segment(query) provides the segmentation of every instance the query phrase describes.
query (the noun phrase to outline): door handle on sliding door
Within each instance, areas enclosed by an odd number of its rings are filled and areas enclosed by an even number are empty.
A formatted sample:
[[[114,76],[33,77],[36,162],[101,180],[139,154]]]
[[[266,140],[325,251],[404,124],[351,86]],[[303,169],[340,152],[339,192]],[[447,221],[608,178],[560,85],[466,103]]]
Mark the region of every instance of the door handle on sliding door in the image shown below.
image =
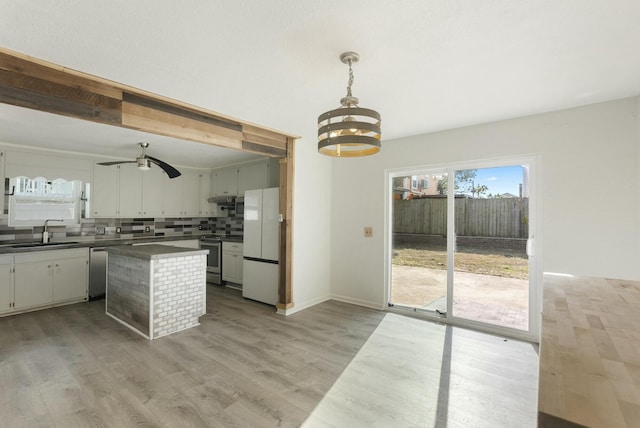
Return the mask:
[[[528,240],[527,238],[526,247],[526,253],[528,257],[530,257],[534,256],[534,242],[535,236],[531,236]]]

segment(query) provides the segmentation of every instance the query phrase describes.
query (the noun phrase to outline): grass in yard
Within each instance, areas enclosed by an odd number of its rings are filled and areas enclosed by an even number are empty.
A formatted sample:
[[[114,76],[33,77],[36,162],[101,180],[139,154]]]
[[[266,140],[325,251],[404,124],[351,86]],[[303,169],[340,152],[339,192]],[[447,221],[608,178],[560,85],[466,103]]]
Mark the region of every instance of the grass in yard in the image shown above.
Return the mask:
[[[504,252],[500,255],[498,251],[487,252],[480,249],[460,248],[455,255],[455,267],[457,271],[512,278],[523,279],[528,279],[528,259],[523,255]],[[410,245],[396,245],[393,250],[393,265],[414,266],[445,270],[447,267],[446,262],[446,250],[427,246]]]

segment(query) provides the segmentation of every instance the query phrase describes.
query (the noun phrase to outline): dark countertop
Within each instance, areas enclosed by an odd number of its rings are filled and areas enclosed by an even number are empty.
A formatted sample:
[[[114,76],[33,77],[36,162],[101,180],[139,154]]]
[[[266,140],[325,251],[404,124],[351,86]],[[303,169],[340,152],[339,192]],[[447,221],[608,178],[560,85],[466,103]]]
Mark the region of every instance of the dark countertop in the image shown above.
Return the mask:
[[[109,254],[119,255],[147,260],[153,260],[179,257],[197,255],[205,255],[209,253],[209,250],[204,250],[170,246],[157,244],[152,244],[148,245],[143,245],[139,246],[125,245],[111,246],[106,249]]]
[[[41,245],[35,242],[17,242],[0,244],[0,254],[14,254],[50,250],[76,248],[105,247],[124,245],[132,245],[144,243],[155,242],[160,243],[169,241],[192,240],[194,239],[199,240],[204,237],[209,238],[214,238],[214,235],[204,233],[196,235],[164,236],[118,239],[105,239],[87,240],[83,237],[78,237],[76,242],[71,238],[67,241],[61,242],[57,242]],[[221,237],[220,241],[242,242],[242,237]]]

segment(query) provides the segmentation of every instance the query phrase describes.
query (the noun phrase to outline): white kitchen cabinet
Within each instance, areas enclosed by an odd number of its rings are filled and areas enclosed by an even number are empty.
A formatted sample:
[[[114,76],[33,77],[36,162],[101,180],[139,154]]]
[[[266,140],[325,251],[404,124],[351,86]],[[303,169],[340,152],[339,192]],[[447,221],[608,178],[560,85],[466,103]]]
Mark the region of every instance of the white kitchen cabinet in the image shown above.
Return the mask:
[[[242,284],[243,278],[243,244],[241,243],[222,241],[222,280],[236,284]]]
[[[49,252],[41,252],[28,255],[15,255],[15,272],[14,276],[15,288],[15,309],[21,309],[49,304],[53,301],[53,268]]]
[[[53,261],[53,302],[55,303],[75,299],[86,299],[88,292],[88,254],[83,254],[85,255],[66,258],[57,259]]]
[[[136,164],[125,164],[118,165],[119,173],[118,217],[138,217],[142,216],[142,176],[143,172],[137,168]]]
[[[170,179],[165,183],[163,191],[164,203],[163,213],[165,217],[178,217],[182,216],[182,203],[183,175]]]
[[[164,205],[163,189],[170,179],[168,177],[161,168],[152,166],[151,169],[142,173],[142,215],[145,217],[160,217],[163,215]]]
[[[185,171],[183,174],[182,203],[182,209],[185,216],[194,217],[199,216],[200,208],[200,176],[199,172],[191,171]]]
[[[195,217],[200,216],[200,174],[196,171],[189,171],[181,170],[182,175],[176,178],[168,180],[169,181],[164,187],[164,217],[182,217],[184,216]]]
[[[13,279],[13,256],[0,255],[0,314],[12,311],[14,298],[13,297],[14,286]]]
[[[15,300],[14,309],[17,310],[66,302],[76,302],[86,300],[88,291],[88,263],[89,255],[88,248],[43,251],[14,255],[14,294]]]
[[[238,167],[238,195],[244,195],[245,190],[252,190],[266,188],[268,181],[268,167],[267,163],[261,163],[257,164]]]
[[[199,217],[211,217],[212,207],[208,200],[211,195],[211,174],[203,174],[199,174],[200,193],[199,196]]]
[[[91,217],[116,217],[118,205],[118,179],[119,169],[115,166],[104,166],[96,163],[93,170],[93,180],[91,188],[90,197]]]
[[[1,187],[4,194],[5,191],[5,157],[5,152],[0,150],[0,179]],[[4,209],[0,209],[0,219],[5,218],[8,216],[4,213]],[[11,189],[6,189],[7,190],[10,192]]]
[[[212,175],[212,196],[236,196],[238,193],[238,168],[234,167],[235,168],[227,168],[214,171]]]
[[[162,217],[200,217],[203,206],[202,201],[209,197],[210,181],[208,173],[201,180],[201,171],[193,170],[182,170],[182,175],[171,180],[159,167],[153,165],[149,171],[141,171],[133,164],[126,164],[114,166],[104,166],[95,164],[93,181],[91,193],[91,212],[93,217],[143,217],[147,218]],[[201,189],[201,181],[206,183],[206,198]]]
[[[245,191],[279,186],[279,160],[274,158],[269,158],[259,163],[250,165],[240,166],[238,169],[238,195],[243,196]]]

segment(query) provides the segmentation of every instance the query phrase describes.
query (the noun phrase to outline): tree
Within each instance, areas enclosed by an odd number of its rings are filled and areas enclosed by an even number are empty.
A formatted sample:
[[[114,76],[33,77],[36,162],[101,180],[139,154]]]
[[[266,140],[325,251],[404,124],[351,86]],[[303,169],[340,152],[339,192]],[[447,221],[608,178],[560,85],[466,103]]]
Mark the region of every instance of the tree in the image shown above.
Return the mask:
[[[477,174],[477,169],[469,169],[467,170],[459,170],[455,171],[454,184],[454,190],[456,194],[473,193],[474,185],[474,180]],[[438,193],[442,195],[446,194],[448,185],[448,177],[446,176],[439,181],[437,187]],[[488,190],[485,185],[484,193]]]
[[[478,185],[476,186],[471,188],[471,193],[473,198],[479,197],[488,191],[488,187],[485,185]]]

